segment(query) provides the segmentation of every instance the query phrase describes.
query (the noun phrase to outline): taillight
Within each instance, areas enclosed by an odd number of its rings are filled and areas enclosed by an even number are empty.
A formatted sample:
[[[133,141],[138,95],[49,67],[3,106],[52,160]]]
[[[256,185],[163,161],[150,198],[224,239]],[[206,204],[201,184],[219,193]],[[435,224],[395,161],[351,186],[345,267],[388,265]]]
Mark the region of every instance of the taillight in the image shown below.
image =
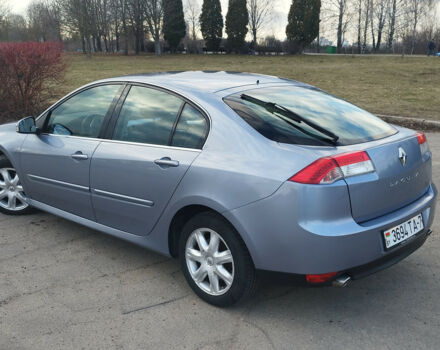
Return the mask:
[[[319,159],[302,170],[289,179],[290,181],[307,184],[330,184],[338,180],[349,177],[369,173],[374,171],[374,167],[372,162],[365,150],[356,152],[346,153],[334,156],[321,158]]]
[[[429,151],[429,147],[426,136],[423,132],[417,132],[416,137],[417,135],[418,142],[420,146],[421,154],[423,155]]]

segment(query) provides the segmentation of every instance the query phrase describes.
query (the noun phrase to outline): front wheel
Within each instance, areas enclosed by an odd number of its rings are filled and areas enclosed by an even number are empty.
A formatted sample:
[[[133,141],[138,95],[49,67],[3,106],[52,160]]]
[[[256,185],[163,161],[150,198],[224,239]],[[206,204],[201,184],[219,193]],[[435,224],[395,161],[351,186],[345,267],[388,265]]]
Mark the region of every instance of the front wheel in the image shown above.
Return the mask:
[[[31,213],[31,209],[26,200],[26,195],[18,175],[16,171],[8,160],[4,158],[0,158],[0,212],[10,215],[19,215]]]
[[[188,221],[183,230],[179,243],[179,254],[181,266],[187,282],[198,296],[210,304],[223,307],[232,305],[249,297],[256,290],[256,274],[251,257],[245,245],[233,227],[221,217],[213,213],[200,213]]]

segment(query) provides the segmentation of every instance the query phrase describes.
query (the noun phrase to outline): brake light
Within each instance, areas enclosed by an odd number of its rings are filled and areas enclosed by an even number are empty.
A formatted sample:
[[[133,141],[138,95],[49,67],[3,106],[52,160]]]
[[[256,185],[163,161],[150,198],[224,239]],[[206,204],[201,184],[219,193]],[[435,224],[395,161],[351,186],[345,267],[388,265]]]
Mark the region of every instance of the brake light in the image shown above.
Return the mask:
[[[426,136],[423,132],[417,132],[416,137],[417,135],[418,142],[420,146],[421,154],[423,155],[429,151],[429,147]]]
[[[290,181],[307,184],[331,184],[338,180],[349,177],[369,173],[374,171],[374,167],[372,162],[365,150],[356,152],[346,153],[330,157],[325,157],[319,159],[302,170],[289,179]]]
[[[316,274],[310,274],[306,275],[306,279],[307,283],[311,284],[315,284],[324,283],[329,281],[333,279],[339,273],[337,272],[330,272],[332,273]]]

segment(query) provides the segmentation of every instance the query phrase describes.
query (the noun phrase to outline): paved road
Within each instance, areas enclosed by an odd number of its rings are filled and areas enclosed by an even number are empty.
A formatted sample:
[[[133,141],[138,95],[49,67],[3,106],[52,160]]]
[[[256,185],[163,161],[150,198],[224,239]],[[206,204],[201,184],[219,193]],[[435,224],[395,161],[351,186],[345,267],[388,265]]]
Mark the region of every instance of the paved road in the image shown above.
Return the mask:
[[[434,233],[421,249],[398,265],[371,277],[356,282],[344,289],[327,288],[309,289],[286,286],[265,285],[254,299],[245,305],[225,310],[214,308],[200,301],[187,286],[176,262],[132,245],[47,214],[38,214],[21,218],[0,216],[0,350],[33,349],[205,349],[440,349],[440,215],[434,223]],[[434,154],[434,179],[440,185],[440,134],[428,135]]]

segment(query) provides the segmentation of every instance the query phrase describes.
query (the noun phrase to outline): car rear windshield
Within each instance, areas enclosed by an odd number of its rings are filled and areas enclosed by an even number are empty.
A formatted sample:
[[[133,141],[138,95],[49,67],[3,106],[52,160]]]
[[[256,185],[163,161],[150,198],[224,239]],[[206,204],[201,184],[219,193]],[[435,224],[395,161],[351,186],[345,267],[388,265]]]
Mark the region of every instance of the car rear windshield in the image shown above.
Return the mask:
[[[256,103],[252,99],[257,99],[261,102],[273,103],[314,124],[338,136],[337,145],[349,145],[376,140],[395,134],[397,130],[377,117],[345,101],[314,88],[295,86],[283,86],[281,87],[271,87],[254,89],[228,96],[224,100],[230,107],[258,132],[271,140],[282,143],[309,145],[326,145],[330,143],[326,135],[304,122],[295,121],[290,118],[288,113],[280,113],[279,109],[270,108],[260,103]]]

